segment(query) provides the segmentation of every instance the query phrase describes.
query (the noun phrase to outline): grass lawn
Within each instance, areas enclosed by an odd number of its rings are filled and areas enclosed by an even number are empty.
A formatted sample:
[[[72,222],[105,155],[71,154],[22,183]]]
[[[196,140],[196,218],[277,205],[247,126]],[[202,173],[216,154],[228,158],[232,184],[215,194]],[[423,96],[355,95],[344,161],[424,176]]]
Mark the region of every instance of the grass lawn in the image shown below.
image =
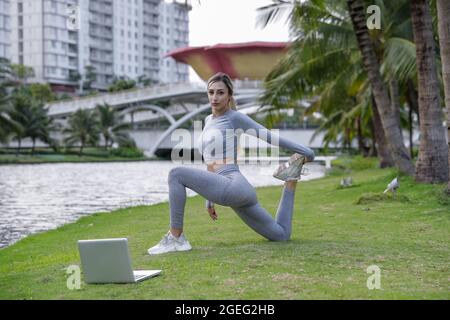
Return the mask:
[[[342,189],[338,186],[344,172],[336,172],[323,179],[300,183],[297,189],[291,241],[285,242],[269,242],[247,227],[230,208],[217,206],[219,221],[212,221],[204,208],[204,199],[198,196],[187,199],[185,225],[186,234],[193,247],[192,251],[151,257],[146,254],[147,248],[157,243],[168,228],[168,203],[126,209],[89,216],[55,230],[28,237],[9,247],[0,250],[0,299],[450,299],[449,245],[450,233],[450,200],[441,193],[445,185],[415,184],[410,178],[400,177],[399,197],[383,199],[377,196],[396,175],[396,171],[371,168],[352,172],[354,186]],[[80,264],[76,241],[82,238],[128,237],[134,269],[163,269],[162,275],[136,284],[87,285],[82,281],[80,290],[69,290],[66,285],[68,266]],[[281,194],[281,187],[257,188],[258,198],[264,207],[272,213],[276,211]],[[367,267],[377,265],[381,271],[381,288],[370,290],[366,287],[368,276]]]

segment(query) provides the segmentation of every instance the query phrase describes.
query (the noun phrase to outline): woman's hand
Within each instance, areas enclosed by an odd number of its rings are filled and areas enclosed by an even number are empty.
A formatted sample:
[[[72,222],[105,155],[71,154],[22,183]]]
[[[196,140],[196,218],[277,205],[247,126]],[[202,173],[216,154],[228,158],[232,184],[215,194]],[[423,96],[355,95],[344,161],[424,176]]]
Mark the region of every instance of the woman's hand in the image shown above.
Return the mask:
[[[211,218],[211,219],[216,220],[218,219],[217,214],[213,205],[212,207],[208,208],[207,209],[208,212]]]

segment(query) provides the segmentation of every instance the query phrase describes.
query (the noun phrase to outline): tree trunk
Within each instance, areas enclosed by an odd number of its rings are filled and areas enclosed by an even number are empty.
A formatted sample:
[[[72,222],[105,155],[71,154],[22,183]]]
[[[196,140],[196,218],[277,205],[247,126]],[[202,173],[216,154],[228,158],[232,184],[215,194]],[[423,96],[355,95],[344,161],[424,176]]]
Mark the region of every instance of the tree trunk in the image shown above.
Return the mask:
[[[376,103],[374,98],[372,94],[372,112],[373,114],[372,121],[374,129],[376,143],[380,164],[380,168],[393,167],[395,163],[391,155],[386,138],[384,132]]]
[[[359,115],[355,120],[357,129],[357,135],[358,147],[360,154],[364,157],[368,156],[366,154],[364,143],[364,142],[361,125],[361,119]]]
[[[402,138],[401,129],[399,124],[394,115],[393,117],[388,94],[381,77],[379,63],[375,53],[373,44],[370,38],[366,23],[365,12],[365,8],[360,0],[347,0],[349,11],[354,28],[359,47],[362,55],[364,66],[371,84],[377,108],[378,108],[382,125],[389,145],[390,151],[399,170],[409,175],[413,175],[414,171],[414,166],[411,160]]]
[[[18,141],[18,148],[16,152],[16,156],[17,158],[20,152],[21,146],[21,139],[19,136]]]
[[[450,195],[450,2],[447,0],[437,0],[438,24],[439,37],[441,58],[442,64],[442,74],[444,86],[445,98],[445,104],[447,115],[447,131],[448,153],[449,175],[448,186],[447,191]]]
[[[409,104],[408,116],[408,120],[409,138],[409,143],[410,153],[411,159],[414,159],[413,139],[413,119],[412,115],[413,113],[413,109],[411,105]]]
[[[413,81],[411,79],[407,81],[407,94],[408,104],[411,106],[417,117],[418,124],[420,127],[420,117],[418,103],[418,97],[416,89],[415,89]]]
[[[34,155],[35,150],[35,146],[36,140],[35,138],[32,138],[32,148],[31,155]]]
[[[370,124],[371,138],[372,141],[369,152],[369,157],[378,157],[377,149],[376,144],[376,138],[374,125],[373,121],[373,117],[371,122],[370,120],[369,126]]]
[[[400,99],[399,94],[398,83],[396,79],[391,79],[389,82],[389,88],[391,104],[392,111],[393,115],[399,123],[401,129],[400,110]],[[401,135],[402,135],[402,139],[404,138],[403,135],[402,131],[400,131]]]
[[[448,182],[448,150],[445,137],[445,130],[443,126],[442,110],[440,105],[439,86],[436,67],[435,46],[433,36],[432,21],[427,0],[411,0],[411,14],[414,38],[416,46],[416,60],[418,75],[419,111],[421,120],[420,123],[420,137],[419,154],[416,167],[416,181],[431,183]]]
[[[414,159],[414,147],[413,143],[414,121],[412,116],[414,112],[415,115],[416,113],[418,125],[420,126],[420,118],[418,108],[418,101],[417,92],[414,87],[414,85],[411,79],[410,78],[407,82],[407,92],[406,97],[409,107],[409,136],[410,150],[411,158]]]

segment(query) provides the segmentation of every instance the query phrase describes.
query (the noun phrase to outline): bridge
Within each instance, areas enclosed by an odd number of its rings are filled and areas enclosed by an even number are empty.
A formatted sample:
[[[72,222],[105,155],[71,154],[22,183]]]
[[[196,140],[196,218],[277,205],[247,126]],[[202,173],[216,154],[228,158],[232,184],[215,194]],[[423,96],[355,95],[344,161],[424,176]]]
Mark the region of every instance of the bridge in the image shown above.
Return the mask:
[[[183,84],[163,85],[111,93],[101,94],[89,97],[82,97],[67,101],[60,101],[48,104],[49,116],[64,125],[71,114],[79,109],[93,109],[100,104],[108,104],[113,108],[119,111],[120,115],[124,117],[124,121],[132,124],[131,136],[137,140],[138,147],[145,150],[145,154],[150,157],[154,156],[159,147],[170,148],[168,139],[174,131],[203,113],[209,114],[211,107],[208,100],[205,86],[193,83],[185,83]],[[262,92],[261,81],[245,81],[235,80],[235,98],[239,111],[249,114],[256,112],[260,107],[257,101],[259,96]],[[151,126],[162,121],[168,122],[168,127],[162,130],[156,130]],[[309,130],[306,136],[310,136],[313,132]],[[308,142],[302,144],[310,144]]]

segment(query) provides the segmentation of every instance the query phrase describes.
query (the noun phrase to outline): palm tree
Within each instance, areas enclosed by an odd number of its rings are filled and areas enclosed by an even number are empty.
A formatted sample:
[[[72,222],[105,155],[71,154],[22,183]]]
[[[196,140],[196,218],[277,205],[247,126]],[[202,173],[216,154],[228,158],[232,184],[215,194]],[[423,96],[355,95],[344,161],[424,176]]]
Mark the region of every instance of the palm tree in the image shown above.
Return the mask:
[[[18,141],[18,147],[16,151],[16,157],[20,154],[22,142],[28,135],[28,130],[31,126],[32,120],[32,113],[31,102],[29,96],[24,88],[19,88],[12,93],[11,102],[11,107],[9,111],[9,116],[17,125],[11,128],[11,134],[14,139]]]
[[[376,133],[360,129],[370,127],[374,130],[383,130],[381,126],[372,124],[375,120],[372,110],[372,89],[362,66],[361,55],[355,38],[352,24],[348,16],[348,10],[344,1],[311,0],[293,5],[286,1],[279,1],[275,4],[258,9],[261,13],[260,20],[264,26],[283,11],[290,10],[291,31],[296,37],[289,49],[287,56],[266,78],[266,90],[261,102],[273,105],[275,108],[292,107],[298,99],[308,97],[319,97],[309,109],[308,113],[319,112],[326,117],[320,129],[326,131],[325,144],[340,136],[344,123],[348,123],[350,127],[346,126],[346,131],[342,136],[346,141],[353,135],[357,136],[361,148],[366,135],[376,139],[378,147],[383,150],[384,132]],[[406,1],[391,4],[383,11],[386,22],[382,29],[390,36],[404,34],[406,16],[402,15]],[[389,165],[389,153],[378,152],[382,166]],[[377,51],[382,58],[384,48],[378,45]],[[403,61],[414,64],[414,59],[403,59]],[[382,44],[385,39],[380,39],[377,43]],[[352,121],[349,117],[356,117],[357,121]],[[398,125],[398,119],[394,118]]]
[[[89,90],[92,88],[92,84],[96,81],[97,76],[96,72],[96,68],[93,66],[88,65],[86,66],[85,67],[85,74],[84,76],[85,80],[83,83],[83,89],[85,89]]]
[[[129,135],[125,130],[131,129],[131,124],[123,123],[123,116],[119,117],[116,110],[109,105],[105,103],[105,104],[96,106],[97,113],[99,118],[99,124],[100,130],[104,140],[104,145],[105,151],[114,141],[120,145],[125,144],[130,144],[131,137]]]
[[[3,143],[7,143],[8,139],[15,127],[17,130],[17,123],[15,123],[13,119],[12,120],[9,114],[11,112],[11,108],[10,99],[9,97],[0,93],[0,142]]]
[[[59,125],[53,123],[53,118],[48,117],[48,109],[46,109],[42,103],[36,102],[31,105],[31,109],[29,125],[27,129],[27,136],[32,139],[32,150],[31,154],[34,155],[36,140],[38,139],[46,143],[55,149],[56,149],[57,145],[57,140],[50,138],[50,131],[55,131],[60,129]]]
[[[445,103],[447,114],[447,127],[448,149],[448,153],[449,173],[450,171],[450,32],[449,28],[450,24],[450,2],[446,0],[437,0],[438,27],[439,31],[439,39],[441,56],[442,64],[442,75],[444,86],[445,99]],[[449,176],[447,191],[450,195],[450,174]]]
[[[70,147],[76,143],[80,143],[79,156],[82,156],[83,149],[87,144],[97,145],[99,138],[98,122],[96,114],[94,112],[87,109],[79,109],[69,117],[68,124],[69,126],[63,130],[63,133],[69,135],[63,141]]]
[[[411,5],[411,15],[416,46],[416,55],[418,74],[418,82],[420,122],[420,129],[421,135],[418,160],[416,166],[416,181],[432,183],[439,182],[448,182],[448,176],[449,172],[448,163],[448,150],[445,139],[445,131],[443,126],[442,111],[440,104],[439,84],[437,74],[435,51],[435,46],[433,35],[432,21],[427,0],[412,0]]]
[[[380,113],[380,118],[385,132],[386,138],[389,143],[390,150],[396,164],[401,172],[411,175],[414,173],[414,166],[408,153],[404,145],[401,130],[396,117],[392,115],[392,111],[390,104],[389,96],[380,73],[380,65],[374,49],[374,47],[367,28],[363,3],[359,0],[347,0],[349,11],[362,57],[364,66],[371,84],[375,100]]]

